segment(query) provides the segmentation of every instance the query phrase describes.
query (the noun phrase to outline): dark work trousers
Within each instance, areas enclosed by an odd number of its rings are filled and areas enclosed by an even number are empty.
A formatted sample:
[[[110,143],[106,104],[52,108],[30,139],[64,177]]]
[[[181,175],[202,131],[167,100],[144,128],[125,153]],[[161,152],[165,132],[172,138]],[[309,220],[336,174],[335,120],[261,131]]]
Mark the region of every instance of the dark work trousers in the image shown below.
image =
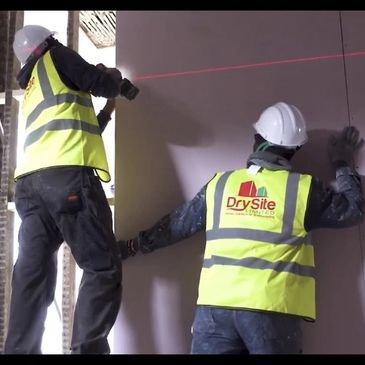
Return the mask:
[[[73,333],[71,347],[73,353],[110,353],[107,337],[116,319],[121,301],[121,264],[112,227],[112,215],[102,185],[91,169],[79,167],[63,167],[46,169],[27,175],[16,182],[15,204],[22,221],[19,232],[19,253],[13,272],[9,327],[4,352],[9,353],[34,354],[41,353],[41,343],[48,306],[53,302],[55,291],[57,267],[57,251],[64,240],[68,244],[78,265],[83,271],[74,316]]]
[[[191,354],[298,354],[302,353],[302,334],[300,326],[301,318],[294,316],[278,313],[243,310],[225,309],[216,307],[198,306],[196,312],[192,329],[193,335]]]

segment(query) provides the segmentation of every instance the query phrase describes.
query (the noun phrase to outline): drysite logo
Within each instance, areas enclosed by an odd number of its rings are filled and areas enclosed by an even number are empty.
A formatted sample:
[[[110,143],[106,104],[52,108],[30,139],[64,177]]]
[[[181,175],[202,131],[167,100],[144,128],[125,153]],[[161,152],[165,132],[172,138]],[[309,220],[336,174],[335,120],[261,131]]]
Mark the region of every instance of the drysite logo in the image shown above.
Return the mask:
[[[230,196],[227,198],[226,209],[241,212],[246,212],[249,214],[253,213],[257,214],[261,212],[262,214],[269,215],[273,215],[276,207],[276,203],[274,200],[270,200],[267,196],[267,190],[265,186],[257,188],[254,181],[248,181],[241,183],[237,196]]]

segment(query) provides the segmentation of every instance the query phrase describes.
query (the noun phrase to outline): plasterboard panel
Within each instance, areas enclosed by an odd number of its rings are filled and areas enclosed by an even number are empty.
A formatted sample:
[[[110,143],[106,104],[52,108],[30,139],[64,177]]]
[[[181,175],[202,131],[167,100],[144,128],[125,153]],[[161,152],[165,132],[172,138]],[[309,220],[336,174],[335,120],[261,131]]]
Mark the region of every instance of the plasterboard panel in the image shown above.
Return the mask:
[[[178,204],[191,197],[218,171],[243,166],[252,148],[252,125],[265,107],[277,101],[286,101],[297,105],[307,117],[311,140],[297,155],[293,164],[304,171],[315,173],[325,180],[331,179],[333,172],[328,164],[326,146],[331,131],[339,130],[346,124],[347,110],[338,12],[215,12],[138,12],[117,12],[117,65],[129,70],[131,79],[142,91],[132,103],[121,98],[118,105],[116,147],[116,236],[127,238],[148,227]],[[192,322],[204,242],[203,235],[195,237],[147,256],[139,256],[126,262],[124,270],[124,299],[120,316],[116,326],[120,340],[115,346],[120,352],[137,353],[188,353],[190,346],[190,327]],[[358,252],[351,250],[345,251],[348,258],[343,264],[344,240],[357,240],[356,227],[345,230],[315,232],[318,284],[318,322],[304,327],[305,353],[359,351],[361,344],[351,333],[361,334],[364,327],[358,320],[362,305],[337,298],[356,298],[358,291],[353,280],[337,280],[336,291],[325,288],[333,288],[333,274],[350,279],[356,277],[360,264]],[[338,328],[333,321],[334,316],[344,316]],[[330,326],[335,326],[339,331],[326,332]],[[326,315],[329,306],[332,314]]]

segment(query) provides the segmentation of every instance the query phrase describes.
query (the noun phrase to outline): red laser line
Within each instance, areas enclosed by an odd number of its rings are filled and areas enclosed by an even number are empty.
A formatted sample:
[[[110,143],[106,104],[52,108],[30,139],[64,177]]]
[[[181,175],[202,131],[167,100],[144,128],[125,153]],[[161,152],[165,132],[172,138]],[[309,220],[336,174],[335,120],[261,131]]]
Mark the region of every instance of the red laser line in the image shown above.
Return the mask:
[[[357,52],[354,52],[343,54],[326,55],[292,59],[262,62],[258,63],[246,64],[231,66],[218,67],[186,71],[165,73],[140,76],[133,79],[136,81],[161,78],[190,75],[204,73],[217,72],[251,68],[265,67],[275,65],[295,63],[317,61],[322,60],[326,60],[345,57],[352,57],[365,55],[365,51],[361,51]]]

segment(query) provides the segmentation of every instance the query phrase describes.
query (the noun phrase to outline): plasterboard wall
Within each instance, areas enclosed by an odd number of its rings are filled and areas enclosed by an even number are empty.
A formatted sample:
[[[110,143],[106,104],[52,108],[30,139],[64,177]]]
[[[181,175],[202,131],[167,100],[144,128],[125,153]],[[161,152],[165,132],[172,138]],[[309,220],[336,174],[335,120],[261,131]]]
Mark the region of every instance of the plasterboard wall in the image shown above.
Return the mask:
[[[346,81],[342,46],[341,25],[346,53],[363,51],[362,37],[365,20],[365,12],[343,12],[329,11],[162,11],[117,11],[116,65],[128,70],[128,77],[142,90],[134,102],[119,98],[116,120],[116,233],[119,238],[130,238],[184,201],[191,198],[218,171],[244,166],[252,147],[253,124],[263,109],[280,100],[297,105],[305,115],[310,131],[310,140],[292,161],[296,168],[330,181],[334,173],[327,162],[326,145],[330,132],[339,130],[351,122],[365,132],[362,126],[363,110],[363,82],[364,58],[361,54],[346,58]],[[191,338],[190,329],[193,318],[204,245],[204,234],[192,238],[145,256],[141,255],[124,262],[124,290],[122,307],[115,328],[115,351],[123,353],[189,353]],[[365,305],[364,301],[365,283],[363,269],[364,231],[362,226],[338,231],[320,230],[313,233],[316,249],[317,275],[317,321],[313,324],[303,323],[305,353],[365,353]],[[365,172],[364,159],[358,161],[359,171]],[[351,106],[349,117],[348,98]]]

